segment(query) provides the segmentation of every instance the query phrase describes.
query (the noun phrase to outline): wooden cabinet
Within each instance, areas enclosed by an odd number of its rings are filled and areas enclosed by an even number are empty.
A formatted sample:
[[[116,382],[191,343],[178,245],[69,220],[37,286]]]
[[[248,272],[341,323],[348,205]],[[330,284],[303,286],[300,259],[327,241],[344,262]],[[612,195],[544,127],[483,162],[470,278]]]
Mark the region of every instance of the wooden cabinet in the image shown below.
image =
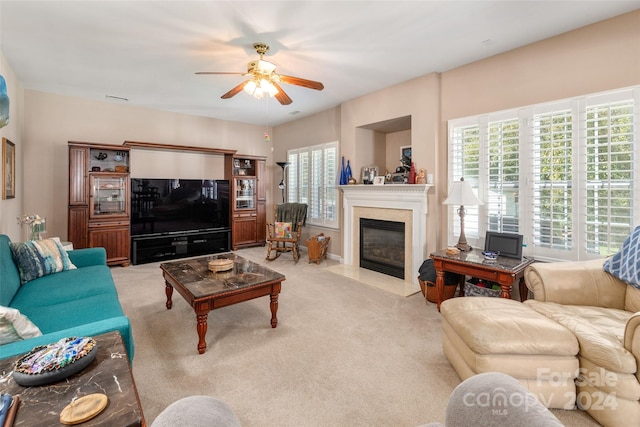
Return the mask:
[[[236,155],[227,157],[226,176],[230,176],[231,186],[231,192],[232,218],[231,222],[232,234],[232,246],[233,250],[243,247],[266,245],[266,158],[259,156],[248,156]]]
[[[68,240],[72,242],[76,249],[91,247],[105,247],[107,254],[107,264],[112,265],[130,265],[130,219],[129,210],[130,204],[129,147],[78,142],[69,142],[69,169]]]

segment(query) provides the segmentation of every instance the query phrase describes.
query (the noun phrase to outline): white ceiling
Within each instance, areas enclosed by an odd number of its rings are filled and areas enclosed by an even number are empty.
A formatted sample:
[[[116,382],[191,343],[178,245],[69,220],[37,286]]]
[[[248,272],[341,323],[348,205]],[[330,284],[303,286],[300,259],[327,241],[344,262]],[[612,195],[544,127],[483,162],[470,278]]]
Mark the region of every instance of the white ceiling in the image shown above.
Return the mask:
[[[640,0],[564,1],[233,1],[18,1],[0,0],[0,48],[24,88],[137,106],[262,125],[276,125],[337,106],[347,100],[432,72],[441,72],[639,8]],[[277,64],[279,73],[324,82],[325,90],[319,91],[283,84],[293,103],[284,107],[274,100],[257,100],[242,92],[227,101],[219,97],[244,80],[241,75],[194,75],[198,71],[246,71],[246,63],[258,57],[252,46],[254,42],[267,42],[271,48],[265,59]],[[110,99],[106,95],[126,98],[130,101]]]

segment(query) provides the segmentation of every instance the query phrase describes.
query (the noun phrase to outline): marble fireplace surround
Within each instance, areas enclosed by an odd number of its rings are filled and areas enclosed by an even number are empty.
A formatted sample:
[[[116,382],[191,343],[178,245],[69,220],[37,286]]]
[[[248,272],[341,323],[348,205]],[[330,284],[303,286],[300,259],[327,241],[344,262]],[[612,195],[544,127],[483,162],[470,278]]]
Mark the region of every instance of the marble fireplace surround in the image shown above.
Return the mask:
[[[418,268],[423,262],[426,249],[427,233],[426,229],[428,208],[427,203],[427,193],[432,186],[427,184],[390,184],[388,185],[345,185],[340,187],[343,192],[344,228],[343,264],[358,267],[359,263],[359,222],[360,218],[367,218],[401,222],[405,223],[405,280],[417,285]]]

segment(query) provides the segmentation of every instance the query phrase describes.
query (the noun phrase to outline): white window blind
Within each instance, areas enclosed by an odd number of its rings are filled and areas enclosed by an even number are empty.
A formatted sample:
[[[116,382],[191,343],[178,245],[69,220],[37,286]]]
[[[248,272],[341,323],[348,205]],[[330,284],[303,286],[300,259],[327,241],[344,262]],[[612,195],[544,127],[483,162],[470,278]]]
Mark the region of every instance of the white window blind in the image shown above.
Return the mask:
[[[478,184],[480,177],[480,153],[481,141],[480,126],[477,124],[469,124],[471,125],[454,128],[451,137],[454,143],[450,145],[450,158],[455,159],[452,165],[453,175],[457,181],[462,177],[471,184],[474,189],[478,188]],[[465,235],[478,238],[478,226],[479,222],[478,215],[479,210],[477,206],[465,206]],[[458,213],[459,206],[449,206],[449,212],[454,214],[456,219],[453,223],[453,232],[457,237],[460,233],[460,223]]]
[[[634,103],[628,99],[618,102],[614,102],[588,106],[586,113],[586,225],[585,229],[586,239],[586,250],[591,253],[607,256],[617,251],[629,232],[629,224],[633,224],[634,154]]]
[[[449,180],[458,180],[461,176],[470,181],[484,205],[475,209],[468,207],[465,219],[465,232],[472,246],[482,247],[486,230],[523,234],[526,245],[525,253],[543,259],[585,259],[605,256],[616,252],[635,225],[640,225],[640,210],[635,206],[640,200],[640,183],[633,178],[640,176],[639,146],[638,135],[640,87],[627,89],[466,118],[449,121]],[[459,218],[454,208],[450,210],[449,243],[456,241],[459,231]]]
[[[570,251],[572,247],[573,229],[573,170],[573,118],[571,110],[560,110],[551,112],[533,115],[531,131],[532,132],[533,176],[532,184],[534,197],[529,204],[532,209],[532,241],[536,247]]]
[[[314,225],[338,228],[337,203],[337,166],[338,148],[337,141],[288,151],[289,171],[287,185],[288,202],[308,203],[308,214],[307,223]]]
[[[488,231],[519,233],[519,197],[520,163],[519,143],[520,133],[520,124],[517,117],[501,121],[493,121],[488,123],[488,144],[486,178],[487,191],[485,195],[487,202],[486,210],[488,217]]]

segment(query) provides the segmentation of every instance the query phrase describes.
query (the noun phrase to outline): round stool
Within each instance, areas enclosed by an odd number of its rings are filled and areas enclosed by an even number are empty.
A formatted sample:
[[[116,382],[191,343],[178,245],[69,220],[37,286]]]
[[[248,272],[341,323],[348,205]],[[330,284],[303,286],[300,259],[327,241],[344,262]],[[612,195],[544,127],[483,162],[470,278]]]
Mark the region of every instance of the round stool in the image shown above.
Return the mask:
[[[173,403],[163,410],[153,422],[150,427],[173,427],[177,426],[190,427],[208,427],[212,426],[227,427],[241,427],[239,419],[228,405],[222,401],[209,396],[189,396],[181,399]]]

